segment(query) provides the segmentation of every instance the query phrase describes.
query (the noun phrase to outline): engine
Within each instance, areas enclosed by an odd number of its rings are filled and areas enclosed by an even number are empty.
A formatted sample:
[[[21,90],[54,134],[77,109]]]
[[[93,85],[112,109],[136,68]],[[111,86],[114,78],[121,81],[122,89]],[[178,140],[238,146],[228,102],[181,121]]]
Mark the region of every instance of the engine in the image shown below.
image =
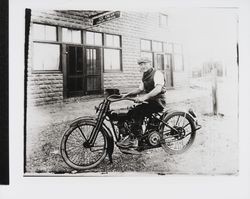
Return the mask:
[[[148,137],[148,141],[150,145],[155,146],[159,145],[160,141],[160,136],[158,132],[157,131],[153,131],[149,133]]]
[[[117,126],[121,135],[124,137],[130,134],[131,130],[131,124],[130,122],[125,120],[126,121],[118,121]]]
[[[129,121],[128,116],[128,111],[130,110],[129,106],[128,108],[122,108],[114,110],[111,111],[110,118],[117,126],[121,135],[124,137],[124,136],[129,135],[131,127],[131,121]]]

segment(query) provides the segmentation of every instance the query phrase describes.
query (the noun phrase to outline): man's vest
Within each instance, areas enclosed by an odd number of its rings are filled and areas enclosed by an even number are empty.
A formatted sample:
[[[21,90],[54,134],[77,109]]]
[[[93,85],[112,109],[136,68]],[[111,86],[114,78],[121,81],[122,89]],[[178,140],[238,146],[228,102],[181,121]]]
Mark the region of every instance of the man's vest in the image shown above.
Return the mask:
[[[155,70],[152,68],[149,69],[149,70],[143,73],[142,81],[143,83],[145,92],[148,93],[154,89],[155,87],[154,77],[156,70]],[[165,94],[166,90],[165,85],[165,78],[164,81],[164,85],[161,93],[160,93],[154,97],[149,99],[148,101],[151,102],[155,102],[161,106],[163,108],[165,107],[166,103]]]

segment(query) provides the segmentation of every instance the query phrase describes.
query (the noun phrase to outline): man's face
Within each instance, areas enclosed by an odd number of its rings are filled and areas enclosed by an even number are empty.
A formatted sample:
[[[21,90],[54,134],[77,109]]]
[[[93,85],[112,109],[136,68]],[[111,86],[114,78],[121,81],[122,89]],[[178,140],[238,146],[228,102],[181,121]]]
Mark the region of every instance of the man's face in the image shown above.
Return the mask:
[[[139,64],[140,70],[140,72],[144,73],[145,72],[149,69],[151,68],[151,64],[148,62],[146,63],[141,63]]]

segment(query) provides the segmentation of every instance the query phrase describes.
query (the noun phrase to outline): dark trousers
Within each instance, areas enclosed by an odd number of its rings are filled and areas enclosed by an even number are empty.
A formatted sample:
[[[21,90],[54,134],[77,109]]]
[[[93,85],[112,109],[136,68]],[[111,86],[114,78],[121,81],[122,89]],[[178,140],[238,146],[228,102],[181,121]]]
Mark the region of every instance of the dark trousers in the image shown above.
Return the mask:
[[[142,132],[142,127],[143,121],[145,117],[148,117],[152,115],[152,113],[156,113],[161,111],[163,110],[162,105],[161,107],[158,103],[150,102],[147,104],[141,104],[137,106],[128,112],[128,116],[129,116],[132,122],[131,131],[132,135],[137,136]]]

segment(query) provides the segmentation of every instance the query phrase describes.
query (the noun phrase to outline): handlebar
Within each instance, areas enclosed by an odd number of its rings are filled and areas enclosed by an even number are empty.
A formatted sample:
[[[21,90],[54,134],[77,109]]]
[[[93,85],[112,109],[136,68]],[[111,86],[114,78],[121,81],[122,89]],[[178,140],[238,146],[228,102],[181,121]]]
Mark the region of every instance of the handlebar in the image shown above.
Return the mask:
[[[127,98],[129,97],[122,98],[122,95],[120,95],[114,94],[109,96],[106,98],[112,102],[116,102],[120,101],[125,100],[133,101],[134,103],[138,103],[134,98]],[[139,102],[139,103],[143,103],[147,104],[149,102],[143,101],[145,102]],[[117,99],[110,99],[112,98],[119,98]]]

